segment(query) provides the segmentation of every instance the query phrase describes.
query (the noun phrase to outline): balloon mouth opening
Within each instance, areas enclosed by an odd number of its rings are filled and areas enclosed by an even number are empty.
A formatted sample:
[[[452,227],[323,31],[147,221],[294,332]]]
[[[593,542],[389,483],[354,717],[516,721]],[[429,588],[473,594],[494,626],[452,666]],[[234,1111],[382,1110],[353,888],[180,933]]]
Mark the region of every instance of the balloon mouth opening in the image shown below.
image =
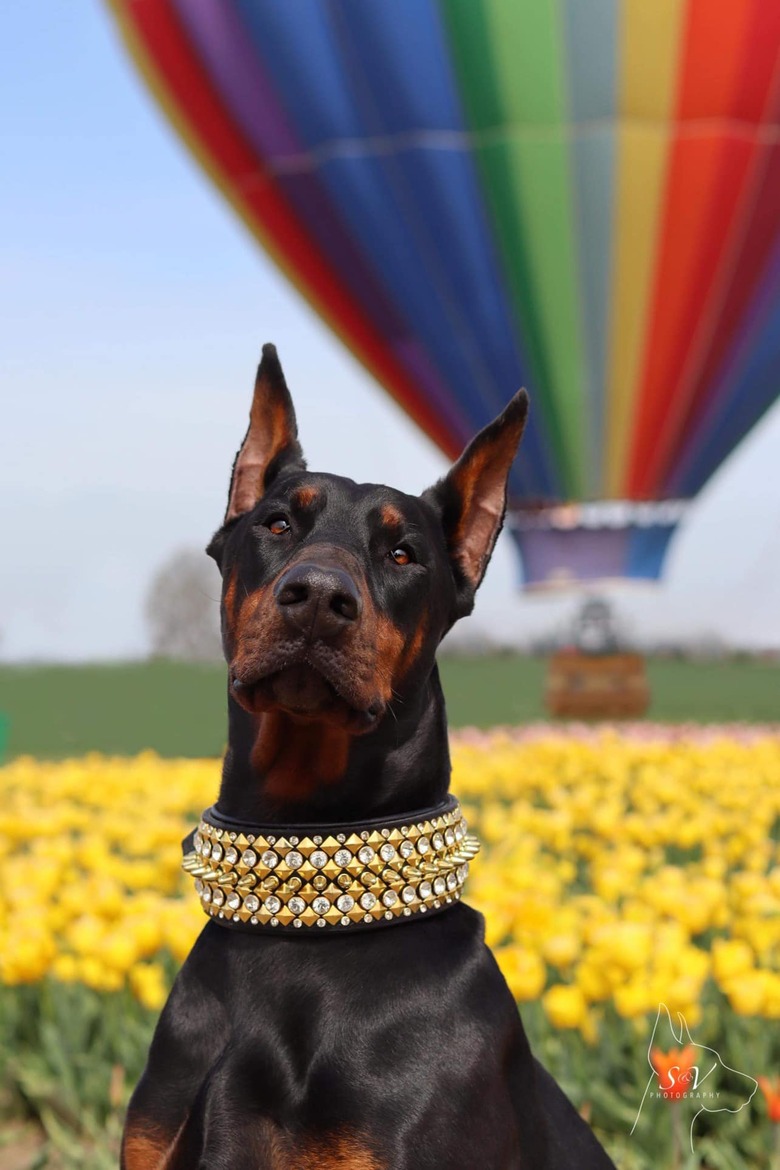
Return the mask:
[[[508,514],[507,523],[520,553],[522,565],[522,588],[529,592],[556,591],[621,582],[656,583],[663,571],[670,543],[688,507],[688,500],[650,501],[614,501],[610,500],[516,508]]]

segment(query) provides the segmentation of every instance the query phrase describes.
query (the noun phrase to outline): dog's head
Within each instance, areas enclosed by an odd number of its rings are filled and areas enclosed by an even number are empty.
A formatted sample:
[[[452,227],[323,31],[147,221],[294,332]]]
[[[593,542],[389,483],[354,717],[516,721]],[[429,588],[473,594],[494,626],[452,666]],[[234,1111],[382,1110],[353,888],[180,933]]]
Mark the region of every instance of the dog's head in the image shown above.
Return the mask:
[[[298,439],[293,405],[274,347],[266,344],[257,376],[248,431],[234,464],[225,519],[208,548],[223,573],[222,632],[233,698],[250,713],[280,710],[301,721],[328,723],[356,735],[374,729],[394,698],[400,698],[429,675],[438,643],[457,618],[469,613],[504,519],[507,477],[521,436],[527,411],[527,396],[521,390],[496,420],[478,434],[446,477],[418,498],[388,487],[307,471]]]

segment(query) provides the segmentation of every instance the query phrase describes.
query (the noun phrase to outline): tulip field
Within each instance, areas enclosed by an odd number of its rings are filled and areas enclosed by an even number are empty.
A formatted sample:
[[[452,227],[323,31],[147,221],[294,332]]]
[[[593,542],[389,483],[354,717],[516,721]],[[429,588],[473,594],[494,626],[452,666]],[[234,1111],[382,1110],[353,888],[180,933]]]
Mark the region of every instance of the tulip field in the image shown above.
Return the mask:
[[[453,788],[484,845],[466,886],[466,899],[485,913],[487,938],[518,1002],[533,1046],[625,1170],[778,1170],[780,1160],[780,730],[768,727],[639,724],[620,728],[534,725],[515,731],[460,731],[453,735]],[[219,761],[163,759],[149,752],[129,757],[90,755],[50,762],[20,756],[0,769],[0,1170],[52,1166],[98,1170],[115,1166],[123,1107],[143,1064],[154,1020],[177,968],[205,920],[189,881],[179,871],[181,839],[217,792]],[[694,1152],[690,1152],[689,1121],[701,1106],[689,1069],[703,1052],[717,1053],[717,1093],[694,1123]],[[690,1030],[679,1039],[651,1031],[662,1004]],[[689,1092],[658,1092],[684,1075]]]

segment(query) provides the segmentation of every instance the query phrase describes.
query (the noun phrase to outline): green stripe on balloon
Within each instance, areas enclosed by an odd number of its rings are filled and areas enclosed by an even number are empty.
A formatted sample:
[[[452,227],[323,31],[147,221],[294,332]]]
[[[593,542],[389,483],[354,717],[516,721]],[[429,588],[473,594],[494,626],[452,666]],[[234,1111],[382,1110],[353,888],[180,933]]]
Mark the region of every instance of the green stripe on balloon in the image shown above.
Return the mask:
[[[478,134],[476,151],[516,317],[555,447],[567,494],[581,497],[585,492],[582,329],[577,288],[570,149],[563,84],[562,40],[557,4],[535,0],[488,0],[484,6],[450,0],[444,5],[464,101],[473,130]]]
[[[507,145],[527,244],[532,297],[539,305],[543,346],[550,378],[548,389],[565,441],[565,466],[571,470],[573,495],[585,495],[583,435],[585,431],[582,379],[583,362],[572,191],[573,180],[564,85],[563,23],[557,0],[488,0],[487,8],[508,132]]]
[[[534,407],[543,415],[564,494],[574,495],[574,484],[567,458],[564,435],[548,389],[550,376],[546,363],[541,322],[533,295],[522,220],[517,213],[517,196],[514,185],[509,151],[504,140],[504,112],[497,86],[490,32],[482,5],[469,0],[439,0],[441,10],[450,45],[454,67],[469,129],[474,136],[472,147],[488,213],[510,299],[510,305],[535,392]]]

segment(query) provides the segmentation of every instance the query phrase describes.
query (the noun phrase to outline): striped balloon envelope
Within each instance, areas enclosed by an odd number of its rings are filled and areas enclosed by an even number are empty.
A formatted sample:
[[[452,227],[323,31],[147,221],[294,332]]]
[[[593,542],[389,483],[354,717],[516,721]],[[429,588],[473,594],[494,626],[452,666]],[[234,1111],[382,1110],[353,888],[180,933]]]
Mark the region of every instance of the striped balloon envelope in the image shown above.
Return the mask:
[[[780,386],[780,3],[769,0],[109,0],[132,54],[170,119],[251,231],[342,340],[433,440],[451,457],[525,383],[532,396],[532,420],[511,478],[511,523],[520,547],[526,586],[659,575],[670,538],[689,501],[778,396]]]

